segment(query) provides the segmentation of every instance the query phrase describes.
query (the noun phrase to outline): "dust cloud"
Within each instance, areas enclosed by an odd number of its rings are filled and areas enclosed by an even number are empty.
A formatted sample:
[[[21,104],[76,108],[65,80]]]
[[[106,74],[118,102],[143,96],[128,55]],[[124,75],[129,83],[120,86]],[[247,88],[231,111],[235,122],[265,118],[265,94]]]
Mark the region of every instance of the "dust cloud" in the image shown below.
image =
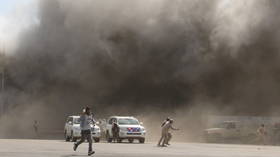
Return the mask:
[[[280,91],[279,84],[280,79],[279,44],[279,26],[280,2],[276,0],[259,1],[255,0],[244,1],[240,0],[155,0],[151,1],[135,0],[81,0],[77,1],[61,0],[38,0],[39,9],[37,17],[39,22],[25,30],[20,37],[16,52],[9,57],[7,85],[5,100],[11,106],[7,115],[2,117],[2,123],[16,130],[20,130],[17,126],[26,130],[30,129],[33,121],[38,120],[43,127],[61,129],[67,115],[78,114],[83,106],[91,106],[97,117],[103,118],[112,115],[134,115],[140,117],[146,126],[158,126],[168,116],[173,116],[179,128],[199,128],[203,121],[203,115],[210,110],[220,111],[216,113],[256,115],[269,114],[273,111],[277,111]],[[5,130],[8,134],[12,132]]]

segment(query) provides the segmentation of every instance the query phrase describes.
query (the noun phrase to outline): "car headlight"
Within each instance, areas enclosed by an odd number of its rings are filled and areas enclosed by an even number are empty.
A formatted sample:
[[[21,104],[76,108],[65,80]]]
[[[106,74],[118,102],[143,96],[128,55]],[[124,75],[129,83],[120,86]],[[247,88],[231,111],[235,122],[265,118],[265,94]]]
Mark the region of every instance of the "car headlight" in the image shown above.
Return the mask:
[[[145,132],[145,128],[141,128],[140,131]]]

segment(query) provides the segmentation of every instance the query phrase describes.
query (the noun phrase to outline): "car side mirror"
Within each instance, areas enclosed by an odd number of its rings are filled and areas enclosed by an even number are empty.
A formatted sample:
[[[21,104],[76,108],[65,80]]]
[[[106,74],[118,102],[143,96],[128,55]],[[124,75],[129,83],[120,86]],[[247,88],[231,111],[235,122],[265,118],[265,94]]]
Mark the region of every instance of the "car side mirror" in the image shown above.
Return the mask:
[[[143,125],[143,122],[140,122],[140,125]]]
[[[98,121],[94,124],[99,125],[101,123]]]

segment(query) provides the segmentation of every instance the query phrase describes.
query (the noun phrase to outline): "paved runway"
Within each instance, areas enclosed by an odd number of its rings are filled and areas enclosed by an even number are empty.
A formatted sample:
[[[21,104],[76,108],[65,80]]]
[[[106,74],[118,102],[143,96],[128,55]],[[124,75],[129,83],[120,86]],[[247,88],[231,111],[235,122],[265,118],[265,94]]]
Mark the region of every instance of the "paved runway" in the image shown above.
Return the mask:
[[[101,157],[276,157],[280,155],[280,147],[276,146],[264,146],[242,145],[218,144],[185,143],[174,143],[169,147],[157,147],[155,143],[137,144],[130,144],[126,143],[120,144],[114,143],[110,144],[106,143],[95,143],[94,147],[96,154],[92,156]],[[56,140],[28,140],[6,139],[0,139],[0,157],[72,157],[87,156],[87,142],[81,145],[75,153],[72,149],[73,143]]]

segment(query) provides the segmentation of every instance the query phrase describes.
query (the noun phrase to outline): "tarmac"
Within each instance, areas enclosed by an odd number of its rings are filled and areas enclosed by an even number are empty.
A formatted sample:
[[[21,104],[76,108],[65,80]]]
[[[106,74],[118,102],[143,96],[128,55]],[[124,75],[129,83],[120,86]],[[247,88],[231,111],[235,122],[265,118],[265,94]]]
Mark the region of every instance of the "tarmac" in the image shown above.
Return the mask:
[[[133,143],[134,144],[126,143],[110,143],[103,142],[99,143],[94,143],[93,146],[96,153],[92,156],[99,157],[275,157],[279,156],[280,152],[280,147],[276,146],[247,145],[225,144],[215,144],[193,143],[172,143],[172,145],[168,147],[157,147],[155,142],[147,143],[143,144]],[[0,139],[0,157],[72,157],[87,156],[87,149],[88,143],[84,143],[80,146],[76,152],[73,151],[73,143],[60,140],[49,140],[5,139]]]

